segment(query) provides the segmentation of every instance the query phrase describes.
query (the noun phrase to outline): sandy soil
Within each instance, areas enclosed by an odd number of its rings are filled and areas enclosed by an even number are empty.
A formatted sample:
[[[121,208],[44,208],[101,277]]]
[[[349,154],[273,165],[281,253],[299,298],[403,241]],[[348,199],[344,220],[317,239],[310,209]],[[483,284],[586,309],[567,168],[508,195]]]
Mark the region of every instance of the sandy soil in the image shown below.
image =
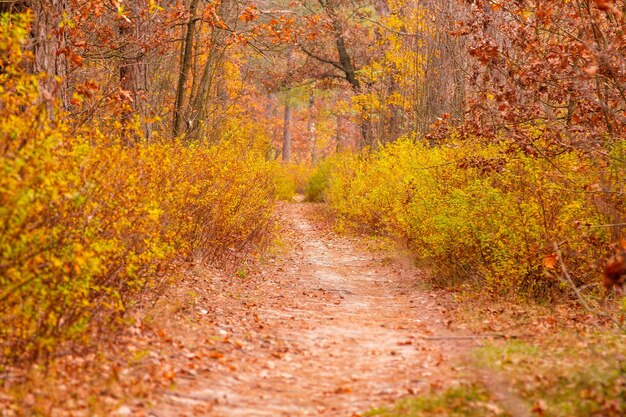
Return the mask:
[[[286,223],[288,252],[271,260],[251,277],[244,278],[233,284],[225,277],[197,270],[195,279],[199,301],[193,313],[196,320],[177,324],[172,336],[181,348],[170,355],[184,357],[186,365],[177,370],[175,387],[164,392],[149,414],[158,417],[181,416],[259,417],[266,416],[356,416],[374,406],[391,404],[403,396],[416,394],[444,385],[458,365],[457,341],[431,339],[449,334],[444,314],[434,295],[419,289],[420,272],[365,250],[356,241],[335,235],[317,217],[318,208],[310,204],[286,204],[281,210]]]

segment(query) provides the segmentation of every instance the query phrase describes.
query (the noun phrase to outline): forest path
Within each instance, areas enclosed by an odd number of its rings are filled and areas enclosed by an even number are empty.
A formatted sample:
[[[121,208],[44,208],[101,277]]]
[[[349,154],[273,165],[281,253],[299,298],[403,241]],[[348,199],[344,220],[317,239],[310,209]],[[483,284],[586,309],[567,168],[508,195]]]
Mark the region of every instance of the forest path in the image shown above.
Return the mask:
[[[447,334],[444,316],[435,296],[417,288],[419,271],[397,264],[358,247],[357,241],[337,236],[319,220],[318,209],[314,204],[284,204],[281,215],[286,223],[288,251],[259,272],[260,280],[253,286],[229,286],[231,297],[205,313],[213,327],[199,323],[191,329],[178,329],[185,334],[179,342],[188,348],[186,355],[198,355],[195,346],[216,345],[202,358],[196,358],[189,378],[179,379],[173,391],[167,392],[149,414],[157,417],[194,415],[231,417],[292,416],[355,416],[371,407],[390,404],[405,395],[422,393],[434,386],[445,385],[454,368],[459,341],[427,339],[432,335],[441,336]],[[247,313],[237,313],[243,305]],[[206,361],[216,362],[205,366]]]

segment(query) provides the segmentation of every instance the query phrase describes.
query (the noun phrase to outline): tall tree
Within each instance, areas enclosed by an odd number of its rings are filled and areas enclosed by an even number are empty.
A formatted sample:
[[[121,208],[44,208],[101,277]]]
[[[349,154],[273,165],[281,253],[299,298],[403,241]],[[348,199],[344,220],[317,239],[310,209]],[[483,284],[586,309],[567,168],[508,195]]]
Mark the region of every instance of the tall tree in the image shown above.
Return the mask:
[[[65,80],[67,75],[66,30],[63,17],[69,15],[70,5],[68,0],[12,0],[0,2],[0,13],[22,13],[29,9],[32,13],[31,38],[28,47],[32,52],[34,58],[31,64],[31,70],[35,73],[47,74],[41,81],[41,87],[46,96],[59,98],[63,104],[67,104],[68,100],[67,85]],[[52,117],[52,107],[48,106]]]
[[[181,59],[173,113],[173,134],[176,138],[184,133],[182,126],[183,124],[185,103],[187,88],[190,72],[192,68],[194,49],[194,44],[196,41],[196,27],[198,19],[197,12],[199,0],[191,0],[189,7],[188,14],[189,16],[185,28],[181,51]]]
[[[289,95],[287,95],[285,99],[285,104],[283,122],[283,137],[282,158],[283,162],[289,163],[291,160],[292,134],[291,127],[293,107]],[[294,50],[290,46],[287,53],[287,65],[288,71],[293,67],[294,59]]]
[[[308,137],[310,158],[312,163],[315,163],[317,158],[316,151],[316,127],[314,111],[315,99],[315,94],[313,90],[309,93],[308,106],[307,129]]]
[[[138,139],[133,127],[133,115],[146,116],[144,100],[147,90],[146,53],[142,46],[139,42],[128,42],[133,39],[140,39],[142,27],[141,22],[141,5],[131,3],[122,13],[119,20],[119,33],[122,40],[127,41],[119,49],[120,57],[119,68],[120,88],[126,100],[121,115],[122,122],[125,128],[124,139],[126,145],[130,145]],[[142,137],[149,139],[150,135],[150,126],[144,121],[140,119]]]
[[[362,19],[358,18],[360,10],[372,8],[372,2],[366,1],[349,2],[340,0],[318,0],[316,7],[308,3],[302,3],[302,7],[297,10],[303,23],[297,32],[296,43],[301,51],[308,58],[310,74],[320,79],[344,79],[356,94],[366,89],[358,75],[359,69],[373,57],[367,50],[373,39],[371,30],[362,24]],[[362,139],[361,146],[371,146],[373,142],[370,117],[368,113],[369,109],[365,107],[361,111],[360,122]],[[314,70],[314,62],[319,68]]]

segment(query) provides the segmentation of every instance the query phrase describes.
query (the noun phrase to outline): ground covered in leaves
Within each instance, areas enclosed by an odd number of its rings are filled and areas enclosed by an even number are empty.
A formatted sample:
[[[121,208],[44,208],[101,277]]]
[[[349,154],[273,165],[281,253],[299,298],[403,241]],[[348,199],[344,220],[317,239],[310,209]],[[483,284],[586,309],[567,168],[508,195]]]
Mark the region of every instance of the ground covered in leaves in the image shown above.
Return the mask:
[[[316,206],[300,204],[283,207],[288,233],[285,239],[286,251],[225,290],[225,277],[211,276],[205,297],[207,304],[199,303],[194,307],[202,316],[194,326],[179,333],[179,337],[195,349],[214,342],[212,369],[194,370],[189,377],[178,381],[174,390],[167,392],[152,410],[152,415],[165,416],[210,412],[214,416],[295,416],[315,415],[336,416],[357,414],[375,405],[388,404],[405,395],[427,392],[433,386],[443,385],[457,364],[449,358],[455,356],[455,347],[446,339],[432,339],[448,334],[444,316],[435,296],[418,290],[415,284],[417,271],[405,268],[366,251],[350,239],[337,237],[316,218]],[[197,277],[201,282],[208,278],[200,272]],[[204,363],[197,360],[189,365]]]

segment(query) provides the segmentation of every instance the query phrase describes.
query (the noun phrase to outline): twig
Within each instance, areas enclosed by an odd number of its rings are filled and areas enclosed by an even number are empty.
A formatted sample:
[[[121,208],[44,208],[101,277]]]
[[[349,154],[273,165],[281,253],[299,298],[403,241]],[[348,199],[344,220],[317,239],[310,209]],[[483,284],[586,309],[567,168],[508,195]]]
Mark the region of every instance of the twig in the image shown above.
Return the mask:
[[[520,337],[516,335],[494,334],[486,334],[482,335],[469,335],[435,336],[424,336],[418,338],[425,340],[466,340],[485,339],[489,338],[498,339],[517,339]]]
[[[163,394],[169,397],[174,397],[179,398],[183,400],[186,400],[198,402],[202,402],[204,403],[213,401],[212,400],[212,398],[204,397],[195,395],[178,393],[179,392],[164,392]]]
[[[582,227],[593,228],[612,227],[617,227],[626,226],[626,223],[616,223],[614,224],[595,225],[582,225]]]
[[[559,278],[571,287],[582,307],[589,312],[599,317],[606,318],[615,324],[622,332],[626,332],[626,328],[620,323],[614,317],[591,306],[575,284],[572,279],[563,261],[559,246],[554,242],[551,243],[555,251],[559,265],[565,278],[559,277]]]
[[[557,256],[558,262],[565,278],[566,283],[571,287],[578,299],[581,305],[588,311],[593,312],[597,312],[588,303],[573,281],[570,275],[563,262],[561,253],[559,247],[556,243],[552,242],[553,247]]]
[[[354,295],[354,293],[352,291],[343,289],[329,289],[323,288],[319,287],[321,288],[310,288],[307,290],[314,291],[318,291],[337,292],[344,293],[352,295]]]

